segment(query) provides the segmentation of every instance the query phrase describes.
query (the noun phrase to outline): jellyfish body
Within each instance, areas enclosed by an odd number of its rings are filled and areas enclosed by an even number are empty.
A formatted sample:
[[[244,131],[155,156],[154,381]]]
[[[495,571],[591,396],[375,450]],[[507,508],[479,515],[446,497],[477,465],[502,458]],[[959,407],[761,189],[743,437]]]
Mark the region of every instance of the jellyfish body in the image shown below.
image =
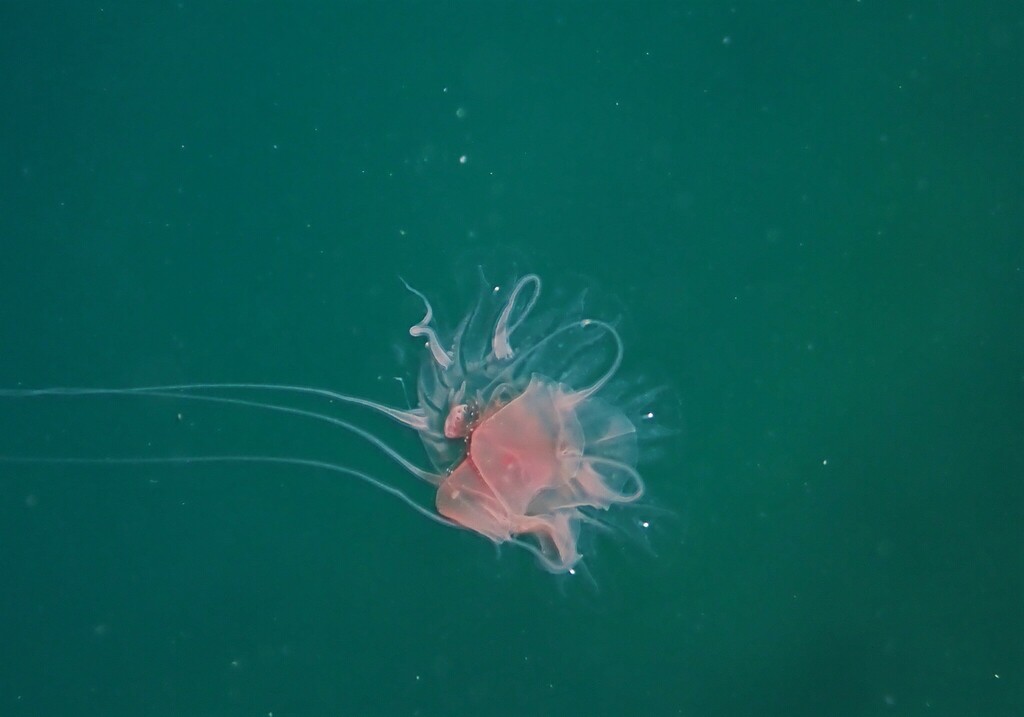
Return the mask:
[[[602,321],[586,319],[530,321],[542,285],[536,274],[521,278],[503,302],[497,289],[485,294],[457,328],[449,346],[444,346],[432,324],[433,310],[424,297],[427,314],[409,333],[427,338],[427,350],[419,381],[420,414],[425,420],[420,434],[431,459],[444,476],[437,489],[435,507],[442,516],[497,543],[514,542],[532,551],[545,568],[553,572],[571,571],[581,558],[577,543],[581,526],[594,521],[589,513],[636,501],[644,494],[644,484],[635,467],[637,456],[636,428],[623,411],[596,395],[613,377],[621,362],[622,344],[613,326]],[[579,388],[565,381],[579,375],[571,361],[587,362],[598,341],[611,337],[615,352],[607,369],[595,380]],[[513,337],[523,337],[513,349]]]
[[[427,340],[417,385],[417,407],[402,409],[321,388],[278,384],[204,383],[122,388],[0,389],[0,399],[73,396],[130,396],[208,402],[269,411],[322,421],[363,438],[411,474],[436,488],[433,511],[396,487],[356,469],[312,459],[260,455],[112,458],[60,458],[0,456],[1,463],[181,464],[239,462],[302,466],[331,471],[358,479],[392,495],[435,522],[470,530],[499,544],[509,542],[531,551],[550,572],[570,572],[581,559],[579,536],[585,525],[603,525],[597,514],[640,499],[645,486],[637,470],[637,429],[621,408],[601,395],[620,367],[623,346],[613,325],[560,311],[535,313],[542,281],[532,274],[523,277],[507,292],[484,283],[477,303],[449,335],[435,325],[432,306],[423,294],[405,285],[423,301],[427,313],[408,333]],[[334,404],[348,404],[377,411],[418,433],[434,470],[417,466],[370,431],[333,415],[275,402],[238,397],[253,392],[322,399]]]

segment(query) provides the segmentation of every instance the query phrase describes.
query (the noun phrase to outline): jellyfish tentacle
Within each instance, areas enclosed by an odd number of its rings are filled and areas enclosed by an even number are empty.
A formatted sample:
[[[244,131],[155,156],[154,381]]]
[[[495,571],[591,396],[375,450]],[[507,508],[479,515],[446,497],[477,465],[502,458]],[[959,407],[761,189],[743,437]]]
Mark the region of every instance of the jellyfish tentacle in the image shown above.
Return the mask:
[[[520,279],[513,289],[495,325],[492,340],[492,351],[495,357],[500,360],[506,360],[512,358],[514,353],[510,343],[511,335],[522,323],[527,317],[538,300],[541,290],[541,280],[537,274],[528,274]],[[526,305],[521,312],[510,325],[510,320],[520,293],[527,284],[532,284],[534,289]]]
[[[483,297],[481,294],[472,309],[462,320],[454,333],[452,341],[452,351],[458,361],[457,374],[464,376],[469,374],[471,370],[471,362],[482,360],[483,356],[470,358],[468,355],[470,347],[466,345],[465,338],[467,333],[479,318],[483,308]]]
[[[22,397],[52,395],[78,395],[101,394],[117,391],[147,392],[154,391],[236,390],[255,390],[289,392],[321,396],[330,400],[362,406],[383,414],[404,425],[417,431],[427,429],[427,420],[424,411],[420,408],[404,410],[395,408],[367,399],[315,387],[279,384],[235,383],[195,383],[121,388],[114,389],[104,388],[57,387],[36,389],[0,389],[0,397]]]
[[[197,384],[188,387],[180,386],[121,388],[117,389],[99,388],[86,388],[32,389],[19,390],[5,389],[0,392],[0,396],[15,397],[93,395],[120,396],[140,396],[172,398],[257,408],[293,415],[303,416],[335,425],[357,435],[375,446],[390,458],[416,477],[437,486],[443,477],[418,467],[377,436],[366,430],[346,421],[320,413],[303,409],[231,397],[206,395],[184,392],[189,389],[194,390],[203,386]],[[217,385],[210,384],[204,387],[224,388],[229,384]]]
[[[556,560],[546,554],[538,547],[527,541],[517,537],[511,537],[505,541],[524,549],[534,555],[538,560],[543,568],[554,574],[569,572],[575,568],[576,563],[567,565],[561,561]]]
[[[538,351],[561,335],[571,330],[579,327],[579,323],[575,322],[559,328],[538,341],[527,349],[513,357],[512,361],[495,374],[491,380],[480,392],[487,396],[494,387],[502,383],[510,383],[510,377],[516,373],[525,361]]]
[[[636,489],[630,493],[624,493],[605,484],[602,488],[615,498],[614,503],[627,503],[635,501],[643,496],[646,489],[644,481],[635,467],[611,458],[588,455],[584,457],[584,462],[592,466],[603,466],[623,472],[632,480]]]
[[[589,386],[577,392],[577,402],[588,398],[599,391],[614,377],[622,362],[624,347],[620,336],[615,328],[607,322],[597,319],[583,319],[560,327],[538,341],[516,357],[495,376],[484,390],[485,394],[493,387],[515,373],[528,358],[563,334],[573,329],[586,328],[593,326],[604,329],[614,340],[616,347],[616,354],[611,365],[604,374]]]
[[[420,298],[424,304],[426,312],[420,322],[409,328],[410,336],[426,338],[428,348],[434,360],[443,370],[447,370],[452,364],[453,360],[450,352],[444,349],[435,330],[431,325],[433,318],[433,310],[429,301],[423,293],[415,289],[402,279],[402,282],[408,290]]]
[[[624,347],[617,330],[610,323],[596,319],[584,319],[581,323],[582,327],[596,326],[608,332],[615,342],[616,346],[616,354],[611,365],[604,374],[588,387],[580,390],[577,394],[581,400],[588,398],[605,386],[616,374],[622,362]]]
[[[531,283],[534,287],[533,293],[520,314],[513,324],[508,329],[509,337],[519,327],[532,311],[538,300],[542,289],[542,282],[538,275],[534,274],[528,274],[520,279],[515,288],[515,294],[518,295],[526,284]],[[514,302],[514,299],[509,300]]]
[[[459,525],[423,507],[402,491],[362,471],[333,463],[311,459],[288,457],[253,455],[215,455],[211,456],[155,457],[104,457],[100,458],[66,457],[58,458],[44,457],[0,456],[0,463],[16,464],[117,465],[138,465],[224,463],[254,463],[296,466],[321,469],[347,475],[363,481],[378,489],[395,497],[420,514],[441,525],[462,529]]]
[[[323,421],[342,428],[362,438],[376,447],[403,468],[418,478],[434,485],[439,484],[441,477],[417,466],[400,454],[396,450],[374,434],[347,421],[323,414],[296,408],[261,402],[218,396],[209,396],[184,393],[147,391],[145,395],[203,401],[258,408],[294,415],[299,415]]]

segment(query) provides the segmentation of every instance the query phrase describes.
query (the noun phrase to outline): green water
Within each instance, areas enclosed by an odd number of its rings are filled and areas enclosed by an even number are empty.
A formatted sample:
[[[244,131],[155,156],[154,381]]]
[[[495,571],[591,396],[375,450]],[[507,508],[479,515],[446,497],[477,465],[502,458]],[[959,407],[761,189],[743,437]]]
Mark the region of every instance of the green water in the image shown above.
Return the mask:
[[[385,494],[337,476],[286,466],[0,465],[0,715],[1024,715],[1024,508],[1023,16],[1019,2],[650,3],[233,3],[185,2],[9,2],[0,7],[0,386],[117,386],[188,381],[278,382],[322,386],[400,404],[417,348],[405,332],[422,310],[399,276],[436,298],[438,310],[455,319],[478,262],[494,274],[539,271],[548,297],[581,284],[622,319],[626,374],[672,388],[680,432],[644,472],[659,507],[648,547],[620,539],[598,541],[589,580],[553,579],[522,553],[426,521]],[[144,399],[0,399],[0,453],[49,457],[256,454],[314,458],[365,468],[429,505],[431,495],[365,445],[322,424],[252,411]],[[416,439],[369,417],[360,421],[420,461]]]

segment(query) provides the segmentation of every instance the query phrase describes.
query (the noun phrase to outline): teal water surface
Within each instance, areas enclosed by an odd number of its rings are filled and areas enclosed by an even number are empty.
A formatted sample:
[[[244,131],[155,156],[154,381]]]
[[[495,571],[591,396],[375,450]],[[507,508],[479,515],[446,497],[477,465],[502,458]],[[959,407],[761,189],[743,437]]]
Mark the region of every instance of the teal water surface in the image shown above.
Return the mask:
[[[1015,2],[637,3],[227,3],[183,1],[5,3],[0,9],[0,387],[118,386],[231,380],[318,386],[403,405],[420,348],[406,333],[423,310],[398,277],[434,297],[439,315],[458,319],[481,264],[492,277],[539,272],[550,307],[580,288],[623,329],[626,376],[670,391],[655,407],[677,431],[643,466],[654,506],[646,541],[619,534],[594,541],[588,576],[552,577],[524,553],[430,523],[384,493],[340,476],[285,465],[0,465],[0,715],[1024,715],[1024,539],[1024,286],[1022,10]],[[354,437],[297,417],[147,398],[0,398],[0,456],[123,457],[247,454],[304,457],[362,468],[431,506],[430,492]],[[346,412],[421,463],[417,439],[378,418]]]

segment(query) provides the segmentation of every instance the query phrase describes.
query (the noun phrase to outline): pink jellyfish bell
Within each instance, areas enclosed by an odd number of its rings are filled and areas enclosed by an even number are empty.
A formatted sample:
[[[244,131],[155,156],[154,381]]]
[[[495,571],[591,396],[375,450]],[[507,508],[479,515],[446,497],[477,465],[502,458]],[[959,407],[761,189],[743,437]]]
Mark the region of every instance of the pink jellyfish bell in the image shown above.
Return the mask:
[[[433,311],[425,296],[411,288],[424,302],[427,315],[409,330],[413,336],[425,338],[427,351],[418,382],[420,434],[433,464],[443,474],[435,496],[438,514],[499,544],[511,541],[532,551],[551,572],[570,572],[581,558],[577,541],[582,525],[595,521],[589,513],[636,501],[644,494],[644,484],[636,469],[637,439],[635,426],[621,409],[598,396],[621,366],[622,342],[613,325],[596,319],[552,320],[532,315],[542,287],[538,275],[523,276],[504,298],[499,288],[485,292],[474,308],[459,324],[446,344],[433,326]],[[593,369],[593,358],[609,355],[599,344],[610,339],[614,352],[605,371],[583,386],[573,380]]]

